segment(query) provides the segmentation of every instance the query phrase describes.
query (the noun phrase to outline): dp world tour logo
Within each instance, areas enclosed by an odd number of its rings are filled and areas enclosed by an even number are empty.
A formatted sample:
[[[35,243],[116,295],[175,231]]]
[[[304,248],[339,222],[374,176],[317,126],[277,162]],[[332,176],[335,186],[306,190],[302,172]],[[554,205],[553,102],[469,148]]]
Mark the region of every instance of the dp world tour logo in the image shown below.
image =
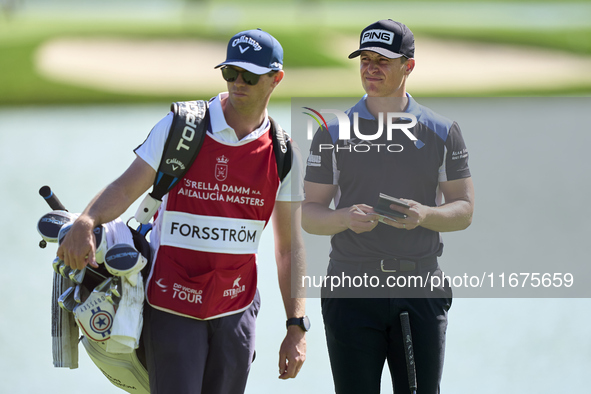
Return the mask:
[[[91,310],[92,314],[90,318],[90,326],[91,330],[100,335],[104,338],[108,338],[110,336],[113,323],[113,316],[109,312],[102,310],[99,306],[95,309]]]
[[[302,112],[311,117],[307,123],[307,139],[312,141],[314,132],[313,118],[316,122],[321,130],[324,127],[328,132],[328,126],[326,121],[322,114],[334,114],[338,122],[338,139],[347,141],[351,140],[351,131],[353,131],[355,137],[366,143],[355,145],[358,146],[363,145],[364,148],[355,149],[356,152],[366,152],[370,149],[365,150],[367,147],[376,146],[379,152],[380,146],[385,146],[385,144],[373,144],[370,142],[376,140],[382,136],[384,131],[384,118],[386,125],[386,132],[387,140],[391,142],[393,133],[396,129],[402,131],[415,145],[419,149],[423,147],[424,143],[416,138],[410,130],[417,124],[417,119],[414,114],[403,112],[389,112],[384,116],[383,112],[378,114],[378,128],[376,132],[372,134],[363,134],[359,129],[359,113],[353,112],[353,124],[351,128],[351,120],[348,114],[342,111],[334,109],[323,109],[317,111],[309,107],[301,107],[313,113]],[[391,144],[386,147],[389,152],[401,152],[404,148],[399,144]],[[320,150],[327,149],[338,149],[341,147],[329,144],[321,144]],[[397,123],[400,119],[404,120],[404,123]]]

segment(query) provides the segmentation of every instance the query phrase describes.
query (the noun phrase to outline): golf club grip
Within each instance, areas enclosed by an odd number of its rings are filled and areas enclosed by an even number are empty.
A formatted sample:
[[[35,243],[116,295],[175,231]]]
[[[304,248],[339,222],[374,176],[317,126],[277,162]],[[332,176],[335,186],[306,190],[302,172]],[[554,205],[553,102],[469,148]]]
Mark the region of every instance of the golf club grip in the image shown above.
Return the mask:
[[[416,367],[415,363],[411,332],[409,314],[405,311],[400,314],[401,325],[403,337],[403,341],[405,353],[407,368],[409,386],[411,393],[415,392],[417,390]]]
[[[57,197],[52,191],[50,187],[48,186],[44,186],[40,188],[39,193],[53,210],[60,210],[67,211],[67,210]]]

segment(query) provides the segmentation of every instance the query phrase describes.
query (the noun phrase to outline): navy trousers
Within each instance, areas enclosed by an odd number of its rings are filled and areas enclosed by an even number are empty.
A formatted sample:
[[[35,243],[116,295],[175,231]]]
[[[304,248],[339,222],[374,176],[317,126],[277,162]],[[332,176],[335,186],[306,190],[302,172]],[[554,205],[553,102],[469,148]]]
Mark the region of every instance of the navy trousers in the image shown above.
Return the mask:
[[[417,394],[438,394],[444,361],[445,340],[447,325],[447,313],[452,303],[451,288],[440,288],[440,298],[325,298],[325,293],[321,302],[326,337],[336,394],[380,394],[381,375],[387,360],[395,394],[409,394],[409,387],[400,319],[400,313],[405,310],[409,313],[416,365],[417,387]],[[438,268],[430,274],[441,273]],[[336,274],[342,273],[338,269]]]
[[[244,392],[251,363],[254,359],[255,343],[255,324],[260,305],[260,297],[257,289],[253,304],[246,310],[240,313],[210,320],[203,321],[184,317],[157,310],[146,304],[144,314],[143,340],[145,345],[147,365],[151,394],[239,394]]]

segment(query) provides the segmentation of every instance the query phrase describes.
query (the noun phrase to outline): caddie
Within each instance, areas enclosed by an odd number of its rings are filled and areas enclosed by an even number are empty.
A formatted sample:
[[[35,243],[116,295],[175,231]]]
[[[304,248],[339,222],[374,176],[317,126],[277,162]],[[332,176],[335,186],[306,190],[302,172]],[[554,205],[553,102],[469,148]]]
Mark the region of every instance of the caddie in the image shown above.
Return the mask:
[[[237,33],[228,43],[226,60],[218,65],[228,89],[207,102],[206,131],[200,151],[183,178],[163,198],[155,217],[150,238],[154,259],[146,287],[143,336],[151,394],[243,393],[255,350],[255,323],[260,304],[257,282],[257,250],[262,231],[272,219],[279,284],[287,317],[287,333],[280,347],[280,379],[295,378],[304,362],[306,350],[305,333],[309,327],[303,298],[291,298],[292,265],[295,272],[302,272],[305,263],[300,228],[300,204],[303,199],[302,180],[295,169],[300,165],[299,156],[294,147],[292,169],[284,176],[279,173],[274,144],[274,125],[266,112],[271,94],[284,77],[282,47],[276,39],[264,30],[256,29]],[[126,171],[97,195],[73,224],[57,253],[67,266],[80,269],[87,265],[96,266],[92,231],[96,226],[119,217],[136,200],[154,184],[169,133],[175,126],[175,114],[171,112],[155,125],[147,138],[135,151],[137,157]],[[188,126],[196,122],[195,116],[186,119],[185,138],[191,139],[195,130]]]

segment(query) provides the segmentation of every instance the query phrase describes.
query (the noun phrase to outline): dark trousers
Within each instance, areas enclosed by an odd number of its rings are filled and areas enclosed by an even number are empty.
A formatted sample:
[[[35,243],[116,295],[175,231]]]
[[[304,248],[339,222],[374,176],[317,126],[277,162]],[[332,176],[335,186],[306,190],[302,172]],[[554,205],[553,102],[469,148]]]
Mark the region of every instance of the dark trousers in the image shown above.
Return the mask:
[[[438,394],[444,361],[445,339],[447,324],[447,312],[451,305],[451,289],[441,289],[442,298],[322,298],[322,311],[333,378],[337,394],[376,394],[380,392],[381,375],[386,359],[392,377],[394,394],[409,394],[409,386],[399,313],[406,310],[409,314],[416,365],[417,386],[417,394]]]
[[[257,290],[253,304],[246,310],[240,313],[206,321],[197,320],[172,314],[155,309],[145,304],[143,338],[146,351],[146,360],[149,377],[151,394],[238,394],[244,392],[251,363],[254,357],[255,341],[255,324],[260,305],[260,297]]]

